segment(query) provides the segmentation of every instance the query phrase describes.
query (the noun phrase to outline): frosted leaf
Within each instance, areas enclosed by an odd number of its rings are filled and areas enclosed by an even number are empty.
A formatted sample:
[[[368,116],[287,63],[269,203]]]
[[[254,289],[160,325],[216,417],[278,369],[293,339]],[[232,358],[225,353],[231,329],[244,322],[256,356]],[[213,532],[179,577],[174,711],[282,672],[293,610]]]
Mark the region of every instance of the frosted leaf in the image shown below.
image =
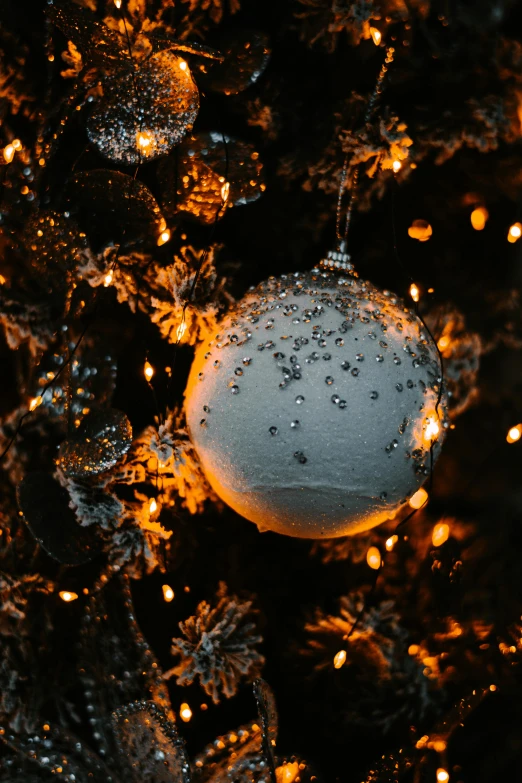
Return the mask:
[[[227,585],[221,581],[216,597],[217,601],[214,607],[205,601],[199,603],[195,615],[178,625],[185,637],[172,639],[172,654],[181,658],[180,664],[165,673],[165,678],[176,676],[177,685],[188,685],[199,679],[201,686],[217,705],[221,693],[228,699],[236,693],[240,680],[246,677],[250,678],[258,673],[264,662],[264,657],[254,648],[262,641],[262,637],[256,633],[256,627],[252,620],[252,601],[242,602],[236,596],[227,594]]]
[[[154,702],[139,701],[126,706],[113,713],[112,722],[117,743],[120,753],[127,761],[132,768],[135,779],[157,783],[189,783],[189,765],[183,742],[178,735],[176,726]]]

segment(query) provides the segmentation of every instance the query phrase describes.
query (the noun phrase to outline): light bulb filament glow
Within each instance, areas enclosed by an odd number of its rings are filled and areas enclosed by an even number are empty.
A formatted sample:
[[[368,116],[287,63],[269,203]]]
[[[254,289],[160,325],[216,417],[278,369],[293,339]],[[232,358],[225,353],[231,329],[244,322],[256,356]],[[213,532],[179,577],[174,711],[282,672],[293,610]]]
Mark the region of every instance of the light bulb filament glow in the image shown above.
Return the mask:
[[[415,492],[409,500],[409,504],[411,508],[417,510],[424,506],[428,499],[428,494],[426,490],[422,487]]]
[[[508,432],[506,437],[506,441],[511,444],[517,442],[521,438],[522,434],[522,424],[519,424],[510,428]]]
[[[154,369],[151,364],[147,361],[146,360],[144,367],[144,374],[147,381],[150,382],[154,374]]]
[[[420,290],[416,284],[413,282],[410,286],[409,291],[411,297],[414,302],[419,302],[420,296]]]
[[[377,570],[381,567],[382,561],[381,555],[379,550],[376,546],[371,546],[368,550],[366,559],[368,564],[371,569]]]
[[[164,584],[162,587],[163,597],[165,602],[170,602],[174,599],[175,595],[173,589],[168,585]]]
[[[75,593],[70,591],[61,591],[59,592],[59,596],[65,603],[71,602],[77,599],[79,595]]]
[[[192,715],[192,711],[188,704],[186,703],[182,703],[180,707],[180,715],[181,719],[185,722],[189,722],[191,719]]]
[[[335,669],[340,669],[344,664],[346,661],[347,655],[345,650],[341,650],[335,654],[333,661]]]

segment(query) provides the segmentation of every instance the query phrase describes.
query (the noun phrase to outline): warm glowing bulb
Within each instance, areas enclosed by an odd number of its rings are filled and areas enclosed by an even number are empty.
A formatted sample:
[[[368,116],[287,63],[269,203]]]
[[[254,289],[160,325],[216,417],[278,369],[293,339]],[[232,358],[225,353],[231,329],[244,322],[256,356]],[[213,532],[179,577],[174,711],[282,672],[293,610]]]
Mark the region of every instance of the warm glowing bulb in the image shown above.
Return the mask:
[[[516,242],[522,235],[522,223],[516,222],[509,228],[508,235],[508,242],[512,243]]]
[[[387,552],[388,551],[392,551],[394,547],[398,541],[398,537],[397,535],[393,535],[387,539],[385,544]]]
[[[151,364],[147,361],[146,360],[144,367],[144,374],[147,381],[150,382],[154,374],[154,369]]]
[[[180,69],[184,71],[187,70],[187,62],[183,60],[181,60],[179,64]]]
[[[428,494],[426,490],[421,487],[409,500],[409,504],[411,508],[415,509],[419,509],[427,502],[428,498]]]
[[[424,440],[430,442],[436,440],[438,435],[440,431],[440,427],[437,416],[435,415],[427,418],[427,422],[426,427],[424,431]]]
[[[399,160],[395,160],[393,163],[392,167],[394,172],[396,173],[402,168],[402,164]]]
[[[276,779],[276,783],[293,783],[298,780],[300,771],[299,764],[296,760],[295,762],[288,762],[283,764],[275,769]]]
[[[113,271],[112,269],[105,275],[104,280],[104,287],[109,287],[111,284],[113,280]]]
[[[506,441],[511,444],[517,442],[521,438],[522,434],[522,424],[519,424],[509,429],[506,437]]]
[[[18,139],[14,139],[11,143],[13,147],[16,151],[20,151],[22,148],[22,144],[20,140]]]
[[[122,4],[122,0],[114,0],[114,3],[117,9],[120,9]]]
[[[432,542],[433,546],[438,547],[444,544],[448,540],[450,533],[450,529],[448,524],[444,523],[439,523],[434,526],[432,534]]]
[[[438,341],[437,345],[438,347],[441,352],[445,351],[449,346],[450,344],[450,337],[447,335],[443,335]]]
[[[181,719],[185,722],[189,722],[191,719],[192,715],[192,711],[187,703],[182,703],[180,707],[180,715]]]
[[[409,289],[409,291],[410,295],[414,302],[419,302],[420,296],[420,290],[416,284],[412,283]]]
[[[230,182],[227,181],[222,185],[221,190],[221,197],[224,205],[225,204],[226,204],[229,198],[230,192]]]
[[[171,237],[171,233],[169,229],[166,229],[160,234],[156,245],[161,246],[169,241]]]
[[[71,602],[77,599],[78,598],[78,594],[68,591],[60,591],[59,593],[59,597],[65,602]]]
[[[381,42],[382,38],[382,34],[381,33],[378,29],[374,27],[370,27],[370,32],[374,43],[377,47]]]
[[[162,586],[163,597],[165,602],[170,602],[174,599],[175,595],[173,590],[170,586],[166,584]]]
[[[149,504],[149,513],[152,514],[156,512],[157,510],[157,503],[155,499],[151,497]]]
[[[488,210],[484,207],[480,206],[473,210],[470,216],[470,220],[473,228],[478,231],[480,231],[484,229],[489,216]]]
[[[421,242],[424,242],[429,240],[433,233],[432,227],[429,222],[423,219],[415,219],[408,229],[408,234],[412,239],[416,239]]]
[[[340,669],[344,664],[346,662],[347,654],[345,650],[341,650],[335,654],[333,661],[335,669]]]
[[[40,395],[31,400],[29,404],[29,411],[33,411],[42,403],[43,397]]]
[[[368,549],[366,560],[371,569],[377,570],[380,568],[382,561],[380,552],[378,548],[373,546]]]
[[[145,130],[147,131],[138,131],[136,135],[136,143],[138,148],[143,155],[147,156],[151,151],[153,147],[154,141],[154,137],[151,131]]]
[[[436,778],[438,783],[447,783],[449,780],[449,774],[445,769],[441,768],[438,768],[436,774]]]
[[[15,148],[13,144],[9,144],[4,148],[3,153],[3,155],[6,163],[9,163],[13,160],[15,152]]]
[[[177,341],[181,341],[187,329],[187,325],[185,321],[182,321],[178,327],[177,331],[176,336]]]

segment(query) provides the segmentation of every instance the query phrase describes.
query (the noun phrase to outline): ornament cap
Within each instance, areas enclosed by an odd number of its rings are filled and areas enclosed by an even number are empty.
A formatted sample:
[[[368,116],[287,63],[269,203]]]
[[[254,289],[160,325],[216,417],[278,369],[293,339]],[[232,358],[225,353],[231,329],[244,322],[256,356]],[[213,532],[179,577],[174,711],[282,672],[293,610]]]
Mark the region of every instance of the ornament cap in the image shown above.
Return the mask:
[[[320,262],[320,267],[330,270],[337,270],[345,272],[348,272],[355,277],[357,277],[354,266],[351,262],[351,256],[346,252],[346,243],[344,240],[339,242],[337,249],[328,251],[326,258],[322,258]]]

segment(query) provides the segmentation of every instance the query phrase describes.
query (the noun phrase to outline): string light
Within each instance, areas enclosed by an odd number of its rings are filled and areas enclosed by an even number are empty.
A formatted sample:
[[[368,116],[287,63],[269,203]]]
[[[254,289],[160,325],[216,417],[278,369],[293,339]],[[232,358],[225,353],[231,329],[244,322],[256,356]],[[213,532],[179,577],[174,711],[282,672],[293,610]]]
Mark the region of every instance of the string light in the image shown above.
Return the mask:
[[[154,137],[151,131],[145,130],[147,131],[138,131],[136,135],[136,143],[138,148],[143,155],[147,156],[152,150],[154,141]]]
[[[401,161],[397,160],[395,160],[392,166],[394,173],[396,173],[402,168],[402,164]]]
[[[408,234],[412,239],[416,239],[421,242],[429,240],[433,233],[433,230],[431,226],[426,220],[420,219],[416,219],[408,229]]]
[[[428,498],[428,494],[426,490],[421,487],[418,491],[414,493],[408,502],[411,508],[418,510],[427,502]]]
[[[438,347],[441,352],[445,351],[449,346],[450,344],[450,337],[447,335],[443,335],[438,341],[437,345]]]
[[[158,507],[157,503],[155,499],[156,498],[151,498],[149,502],[149,513],[152,514],[156,512]]]
[[[77,599],[79,595],[75,593],[70,591],[59,591],[59,596],[64,602],[68,603],[73,601]]]
[[[439,783],[447,783],[449,780],[449,773],[443,768],[438,768],[436,774],[436,778],[438,782]]]
[[[517,442],[521,438],[522,434],[522,424],[519,424],[510,428],[508,432],[506,437],[506,441],[511,444]]]
[[[340,669],[344,664],[346,661],[347,655],[345,650],[341,650],[335,654],[333,661],[335,669]]]
[[[366,560],[370,568],[377,570],[381,567],[382,560],[380,552],[378,548],[373,546],[368,549]]]
[[[510,243],[515,243],[522,235],[522,224],[519,222],[512,224],[509,229],[507,238]]]
[[[185,321],[182,321],[178,327],[177,331],[176,336],[177,341],[181,341],[187,329],[187,325]]]
[[[185,722],[189,722],[191,720],[192,716],[192,711],[187,703],[182,703],[180,707],[180,715],[181,719]]]
[[[450,529],[448,524],[444,523],[439,523],[434,526],[432,534],[432,542],[433,546],[438,547],[444,544],[448,540],[450,533]]]
[[[275,772],[276,774],[276,783],[293,783],[299,779],[299,773],[300,771],[298,761],[288,762],[276,768]]]
[[[187,62],[183,60],[182,59],[179,65],[180,69],[184,71],[187,70]]]
[[[382,38],[382,34],[378,29],[374,27],[370,27],[370,31],[372,39],[375,45],[378,46],[380,45]]]
[[[174,599],[175,595],[175,594],[172,588],[168,585],[164,584],[163,586],[162,584],[162,589],[164,601],[168,603],[172,601]]]
[[[111,284],[113,280],[113,270],[111,269],[106,275],[104,279],[104,287],[109,287]]]
[[[224,205],[228,202],[230,191],[230,182],[226,181],[225,181],[221,188],[221,197]]]
[[[427,418],[426,426],[424,432],[424,440],[430,442],[435,441],[440,431],[440,426],[436,414]]]
[[[150,382],[154,374],[154,369],[151,364],[147,361],[146,360],[144,367],[144,374],[147,381]]]
[[[409,289],[409,293],[414,302],[419,302],[420,296],[420,290],[416,284],[412,282]]]
[[[169,241],[171,237],[171,233],[169,229],[167,229],[163,231],[162,232],[159,236],[157,243],[158,247],[163,245]]]
[[[488,210],[482,206],[473,210],[470,216],[471,225],[475,230],[480,231],[484,229],[489,216]]]
[[[114,4],[117,9],[120,9],[122,4],[122,0],[114,0]]]
[[[29,404],[29,409],[31,412],[35,410],[42,403],[43,399],[44,398],[40,395],[31,400]]]
[[[387,551],[391,552],[398,541],[398,535],[394,534],[386,540],[385,546]]]
[[[13,160],[15,152],[15,148],[13,144],[8,144],[3,150],[3,154],[5,161],[5,162],[9,164]]]

